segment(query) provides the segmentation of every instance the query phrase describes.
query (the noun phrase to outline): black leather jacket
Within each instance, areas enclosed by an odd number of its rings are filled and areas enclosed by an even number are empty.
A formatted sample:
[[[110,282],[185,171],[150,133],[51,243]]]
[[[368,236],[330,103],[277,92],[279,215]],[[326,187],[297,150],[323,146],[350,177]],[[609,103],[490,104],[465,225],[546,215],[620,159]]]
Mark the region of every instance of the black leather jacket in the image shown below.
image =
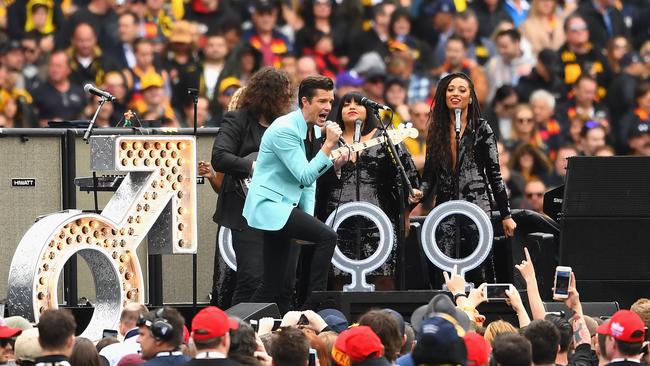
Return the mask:
[[[510,209],[505,185],[501,177],[495,134],[485,119],[480,119],[474,123],[469,123],[461,138],[458,162],[460,182],[459,199],[474,203],[487,212],[498,209],[502,219],[510,215]],[[446,165],[434,160],[427,156],[423,172],[423,180],[422,189],[424,196],[422,203],[432,202],[434,196],[437,204],[456,199],[455,194],[454,175]]]

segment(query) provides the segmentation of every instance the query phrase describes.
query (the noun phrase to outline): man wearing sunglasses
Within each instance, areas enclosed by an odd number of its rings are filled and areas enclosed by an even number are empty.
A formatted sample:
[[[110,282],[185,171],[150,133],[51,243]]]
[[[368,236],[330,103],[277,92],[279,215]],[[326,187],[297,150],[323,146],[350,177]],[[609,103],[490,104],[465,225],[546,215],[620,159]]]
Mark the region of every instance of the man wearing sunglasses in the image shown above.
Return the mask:
[[[525,198],[527,206],[533,211],[543,214],[543,197],[546,190],[545,184],[540,180],[535,179],[528,182],[525,187]]]

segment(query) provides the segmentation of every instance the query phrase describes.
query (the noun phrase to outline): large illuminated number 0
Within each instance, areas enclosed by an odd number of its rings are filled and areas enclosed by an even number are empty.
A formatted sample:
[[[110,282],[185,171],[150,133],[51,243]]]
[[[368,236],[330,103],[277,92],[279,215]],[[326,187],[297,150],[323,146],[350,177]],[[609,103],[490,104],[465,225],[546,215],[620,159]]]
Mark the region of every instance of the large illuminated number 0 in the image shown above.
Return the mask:
[[[91,339],[99,339],[104,328],[116,329],[123,306],[129,302],[144,302],[142,270],[135,250],[147,234],[149,239],[149,254],[194,254],[197,248],[196,215],[196,165],[195,138],[190,136],[98,136],[91,139],[92,170],[128,172],[120,186],[100,215],[73,210],[48,215],[35,223],[22,238],[12,260],[9,276],[8,300],[10,313],[36,322],[43,310],[58,307],[57,288],[59,275],[66,261],[74,254],[80,254],[87,262],[94,278],[96,293],[96,305],[91,321],[82,335]]]

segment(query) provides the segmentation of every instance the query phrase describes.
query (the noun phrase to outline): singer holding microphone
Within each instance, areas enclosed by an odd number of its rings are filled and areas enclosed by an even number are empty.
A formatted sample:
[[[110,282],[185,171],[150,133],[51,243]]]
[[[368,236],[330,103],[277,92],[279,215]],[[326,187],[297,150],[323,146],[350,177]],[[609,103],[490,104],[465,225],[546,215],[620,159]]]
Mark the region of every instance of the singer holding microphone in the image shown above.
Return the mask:
[[[509,237],[514,235],[516,224],[511,217],[506,189],[500,173],[496,140],[495,136],[487,121],[481,118],[479,103],[472,80],[464,73],[453,73],[443,78],[438,85],[428,130],[426,159],[424,168],[422,189],[424,197],[421,202],[426,205],[435,201],[435,205],[452,200],[459,199],[476,204],[489,214],[493,210],[497,209],[500,214],[504,234]],[[478,240],[478,234],[471,220],[464,216],[451,215],[440,224],[436,241],[443,252],[450,257],[465,257],[473,251]],[[456,247],[456,218],[460,219],[460,247]],[[481,272],[478,284],[484,282],[487,276],[484,268],[478,267]]]
[[[325,290],[327,285],[327,276],[338,236],[331,228],[313,216],[314,212],[316,179],[333,166],[337,169],[347,160],[348,155],[344,154],[332,163],[329,157],[331,151],[335,149],[342,133],[341,129],[337,123],[326,124],[326,118],[331,110],[334,97],[332,80],[322,76],[309,76],[301,82],[298,91],[299,109],[277,118],[266,131],[262,137],[250,188],[244,204],[243,215],[250,227],[262,230],[264,243],[263,250],[264,269],[261,284],[253,296],[251,302],[275,302],[283,314],[290,310],[290,295],[284,291],[289,271],[296,271],[289,263],[291,240],[296,239],[309,242],[315,246],[308,279],[307,300],[312,291]],[[323,127],[326,138],[320,149],[314,148],[314,141],[318,138],[315,126]]]
[[[400,207],[396,181],[398,178],[396,169],[384,145],[380,144],[352,154],[349,161],[342,166],[340,172],[336,173],[332,170],[319,178],[317,187],[316,216],[323,222],[339,206],[347,202],[362,201],[376,205],[384,211],[393,223],[393,228],[397,228]],[[343,139],[349,144],[366,141],[382,135],[371,108],[361,103],[365,100],[360,93],[352,92],[344,95],[336,113],[336,120],[343,133]],[[353,219],[344,221],[338,230],[339,237],[337,245],[344,255],[353,259],[363,259],[369,257],[375,251],[379,233],[371,221],[356,215]],[[379,268],[368,275],[369,282],[375,284],[377,290],[394,290],[394,276],[396,264],[395,245],[393,251],[387,261]],[[413,187],[419,187],[420,179],[416,168],[407,149],[403,146],[399,150],[402,163]],[[349,283],[349,276],[334,268],[335,281],[334,290],[340,290],[343,284]]]

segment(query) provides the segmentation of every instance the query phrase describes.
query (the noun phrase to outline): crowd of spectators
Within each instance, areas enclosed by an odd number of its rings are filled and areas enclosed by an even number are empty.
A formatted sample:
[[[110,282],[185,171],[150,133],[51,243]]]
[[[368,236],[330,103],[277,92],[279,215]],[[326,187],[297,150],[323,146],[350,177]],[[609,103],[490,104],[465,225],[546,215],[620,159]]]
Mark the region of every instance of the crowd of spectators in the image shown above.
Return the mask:
[[[165,307],[150,311],[143,305],[131,303],[123,309],[118,328],[119,336],[93,340],[75,336],[76,322],[71,312],[65,309],[47,310],[41,314],[36,326],[17,316],[1,320],[0,327],[0,364],[58,366],[203,365],[239,366],[351,366],[355,365],[382,366],[442,365],[459,366],[630,366],[648,364],[648,343],[645,336],[650,319],[650,299],[643,298],[636,301],[629,310],[620,310],[609,316],[589,316],[584,313],[573,272],[570,281],[567,299],[563,299],[567,312],[546,312],[540,295],[533,262],[525,248],[525,260],[515,266],[525,281],[528,304],[524,303],[518,289],[512,286],[505,293],[507,302],[516,316],[514,324],[501,319],[488,322],[480,312],[486,299],[485,283],[465,293],[465,279],[455,271],[443,274],[450,294],[438,294],[410,314],[410,321],[394,309],[370,309],[357,319],[348,319],[339,309],[329,308],[287,312],[282,319],[262,318],[251,322],[232,317],[218,307],[210,306],[200,310],[188,324],[175,308]]]
[[[0,4],[0,127],[47,127],[50,121],[89,120],[99,100],[82,89],[88,82],[111,93],[117,100],[105,105],[97,120],[97,126],[192,126],[194,97],[188,90],[197,90],[198,126],[218,126],[234,92],[246,84],[254,72],[265,65],[287,70],[295,85],[307,75],[322,74],[335,79],[337,96],[359,90],[371,99],[393,108],[392,123],[410,123],[421,132],[418,138],[406,142],[420,170],[423,166],[428,115],[438,80],[447,73],[461,71],[471,76],[485,116],[502,145],[509,173],[506,177],[513,207],[531,208],[526,187],[531,181],[542,181],[546,190],[563,183],[565,158],[574,155],[650,155],[650,6],[646,0],[295,0],[12,0]],[[127,110],[135,111],[135,118],[123,118]]]

